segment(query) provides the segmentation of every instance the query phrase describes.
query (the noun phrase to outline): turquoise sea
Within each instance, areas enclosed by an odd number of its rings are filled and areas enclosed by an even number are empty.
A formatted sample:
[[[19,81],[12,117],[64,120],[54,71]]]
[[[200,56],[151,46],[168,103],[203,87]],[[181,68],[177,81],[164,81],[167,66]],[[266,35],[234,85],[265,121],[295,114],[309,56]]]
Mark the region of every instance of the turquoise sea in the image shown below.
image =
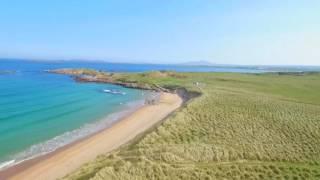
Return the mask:
[[[34,156],[52,151],[59,147],[102,129],[106,127],[132,109],[143,104],[144,93],[140,90],[123,88],[123,87],[106,84],[84,83],[76,83],[68,76],[45,73],[41,64],[37,65],[31,65],[25,62],[18,64],[5,65],[0,62],[2,68],[6,68],[16,72],[12,73],[2,73],[0,76],[0,167],[11,163],[16,163]],[[104,89],[117,90],[127,93],[124,95],[103,93]]]
[[[134,89],[129,89],[117,86],[107,84],[81,83],[74,82],[71,77],[63,75],[51,74],[44,72],[44,70],[60,68],[78,68],[82,67],[108,71],[137,72],[155,70],[166,70],[206,72],[226,72],[259,73],[281,70],[284,71],[300,71],[301,69],[309,71],[319,70],[319,67],[277,67],[235,66],[193,66],[171,65],[131,64],[124,64],[93,62],[73,61],[33,61],[11,60],[0,59],[0,168],[9,165],[19,162],[32,157],[50,152],[62,146],[81,138],[110,126],[110,124],[136,108],[143,105],[144,99],[149,93]],[[124,95],[103,93],[104,89],[117,90],[127,93]]]

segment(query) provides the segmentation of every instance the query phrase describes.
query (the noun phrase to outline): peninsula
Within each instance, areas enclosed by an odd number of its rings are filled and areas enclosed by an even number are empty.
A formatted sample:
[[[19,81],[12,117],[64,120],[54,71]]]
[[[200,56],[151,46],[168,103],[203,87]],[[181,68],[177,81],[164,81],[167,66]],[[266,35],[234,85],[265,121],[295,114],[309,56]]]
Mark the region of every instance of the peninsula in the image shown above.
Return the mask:
[[[25,177],[35,178],[42,177],[50,179],[58,178],[71,179],[157,179],[163,178],[174,179],[209,179],[213,177],[217,179],[235,178],[246,179],[268,179],[279,178],[296,179],[308,177],[317,180],[320,176],[320,146],[319,122],[320,112],[320,73],[312,73],[295,74],[287,73],[244,74],[238,73],[180,73],[169,71],[157,71],[138,73],[113,73],[84,69],[63,69],[49,72],[69,75],[79,82],[84,83],[90,82],[119,84],[128,87],[154,90],[162,93],[160,104],[156,105],[149,105],[139,110],[110,128],[92,137],[58,151],[42,160],[37,160],[12,169],[8,169],[5,175],[18,179]],[[181,107],[183,101],[187,103]],[[168,116],[174,111],[174,115]]]

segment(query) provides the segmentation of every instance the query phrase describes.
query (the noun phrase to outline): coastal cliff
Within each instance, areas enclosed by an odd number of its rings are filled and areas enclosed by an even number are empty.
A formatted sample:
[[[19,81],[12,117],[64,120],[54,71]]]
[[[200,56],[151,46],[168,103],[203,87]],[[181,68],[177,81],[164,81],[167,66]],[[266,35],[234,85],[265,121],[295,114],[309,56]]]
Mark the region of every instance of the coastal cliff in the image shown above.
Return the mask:
[[[91,69],[57,69],[55,70],[48,70],[45,72],[51,73],[69,75],[73,77],[75,81],[82,82],[89,82],[104,83],[108,83],[118,85],[129,88],[133,88],[147,90],[152,90],[160,92],[172,92],[176,90],[171,88],[166,88],[154,83],[146,83],[140,82],[137,80],[130,80],[126,78],[125,77],[125,73],[110,73],[103,71],[99,71]],[[156,71],[158,72],[152,72],[152,76],[156,73],[160,76],[164,77],[169,75],[172,76],[172,72],[170,75],[168,72],[160,72]]]

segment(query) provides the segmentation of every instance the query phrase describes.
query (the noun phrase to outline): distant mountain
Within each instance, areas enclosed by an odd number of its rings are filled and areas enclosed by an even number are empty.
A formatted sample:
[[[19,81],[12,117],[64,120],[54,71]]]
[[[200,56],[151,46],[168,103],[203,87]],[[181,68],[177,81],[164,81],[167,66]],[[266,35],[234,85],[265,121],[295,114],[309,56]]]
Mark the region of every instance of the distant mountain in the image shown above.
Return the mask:
[[[180,64],[182,65],[195,66],[213,66],[216,64],[207,61],[201,60],[199,61],[192,61],[184,63]]]

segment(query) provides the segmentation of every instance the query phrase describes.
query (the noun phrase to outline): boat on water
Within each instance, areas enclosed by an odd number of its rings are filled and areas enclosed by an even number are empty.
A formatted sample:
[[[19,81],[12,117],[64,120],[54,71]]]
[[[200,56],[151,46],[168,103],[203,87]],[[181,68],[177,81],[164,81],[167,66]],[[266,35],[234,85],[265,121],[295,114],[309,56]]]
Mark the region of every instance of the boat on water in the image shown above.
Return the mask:
[[[127,93],[123,92],[122,92],[118,90],[114,90],[104,89],[103,92],[106,93],[115,94],[124,95]]]

